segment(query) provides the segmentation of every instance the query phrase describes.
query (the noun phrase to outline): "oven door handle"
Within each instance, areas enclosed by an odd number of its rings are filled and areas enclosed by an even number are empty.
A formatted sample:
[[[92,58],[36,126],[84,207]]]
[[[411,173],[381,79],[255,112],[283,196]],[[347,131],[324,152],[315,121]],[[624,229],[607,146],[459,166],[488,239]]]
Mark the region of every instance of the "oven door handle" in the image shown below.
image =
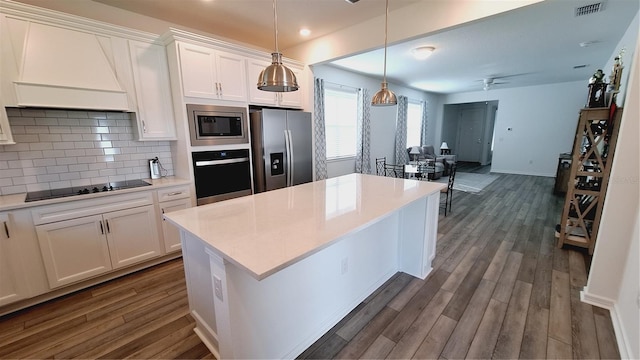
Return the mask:
[[[194,162],[197,167],[226,164],[237,163],[246,162],[250,161],[248,157],[244,157],[240,158],[237,158],[220,160],[198,161]]]

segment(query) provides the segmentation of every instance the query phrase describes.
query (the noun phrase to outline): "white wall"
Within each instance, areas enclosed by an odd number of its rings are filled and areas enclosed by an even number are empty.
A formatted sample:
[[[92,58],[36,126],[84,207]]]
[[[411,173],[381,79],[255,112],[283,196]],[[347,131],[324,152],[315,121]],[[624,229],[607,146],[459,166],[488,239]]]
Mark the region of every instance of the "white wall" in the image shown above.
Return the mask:
[[[395,162],[395,135],[397,106],[392,107],[371,107],[370,113],[371,121],[371,148],[370,152],[372,173],[375,172],[375,157],[386,157],[389,163]],[[317,65],[312,68],[313,76],[323,79],[327,82],[357,88],[368,88],[371,96],[380,89],[381,79],[369,77],[347,71],[328,65]],[[436,134],[436,127],[435,123],[438,116],[438,112],[441,107],[439,95],[431,94],[395,85],[389,83],[389,87],[397,96],[404,95],[411,99],[428,101],[428,130],[429,144],[433,144]],[[351,158],[338,161],[329,161],[327,165],[328,178],[355,172],[355,159]]]
[[[640,88],[639,57],[637,52],[634,57],[630,76],[625,104],[608,187],[588,281],[583,293],[584,301],[610,309],[622,358],[640,358],[640,268],[638,262],[639,254],[640,198],[640,147],[638,143],[640,128],[638,121],[640,117]]]
[[[461,93],[446,95],[443,100],[443,104],[453,104],[495,100],[499,101],[495,125],[495,143],[491,171],[495,172],[555,177],[558,154],[571,151],[580,108],[584,107],[588,93],[587,88],[588,78],[584,81],[525,87]],[[442,118],[440,115],[437,120],[441,127]],[[436,143],[441,140],[437,136]]]

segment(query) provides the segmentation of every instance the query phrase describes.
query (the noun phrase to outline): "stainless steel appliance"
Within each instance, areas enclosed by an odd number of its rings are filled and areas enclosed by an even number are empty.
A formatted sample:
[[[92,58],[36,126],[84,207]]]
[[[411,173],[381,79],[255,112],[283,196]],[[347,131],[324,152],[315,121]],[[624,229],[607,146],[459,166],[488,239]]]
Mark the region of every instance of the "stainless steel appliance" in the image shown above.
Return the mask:
[[[158,156],[153,159],[149,159],[150,175],[151,179],[158,179],[162,176],[161,175]]]
[[[58,198],[95,193],[116,191],[116,190],[132,188],[152,185],[140,179],[136,179],[134,180],[130,180],[106,183],[84,186],[72,187],[56,189],[28,192],[25,199],[26,202]]]
[[[254,173],[254,188],[256,193],[300,184],[312,181],[312,135],[311,114],[307,112],[271,109],[264,109],[251,113],[251,144],[253,156]]]
[[[186,104],[190,133],[191,146],[214,145],[222,145],[248,143],[249,139],[247,131],[247,110],[243,107],[236,107],[194,104]]]
[[[252,194],[249,154],[249,149],[237,149],[235,150],[193,152],[192,156],[194,171],[197,205],[201,205]]]

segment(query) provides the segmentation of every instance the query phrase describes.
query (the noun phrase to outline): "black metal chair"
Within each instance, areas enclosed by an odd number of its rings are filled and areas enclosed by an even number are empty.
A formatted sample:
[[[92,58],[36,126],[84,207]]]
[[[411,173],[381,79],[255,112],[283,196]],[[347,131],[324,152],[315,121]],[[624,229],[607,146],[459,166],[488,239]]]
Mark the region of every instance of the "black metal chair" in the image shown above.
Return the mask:
[[[451,163],[449,171],[449,177],[447,187],[442,189],[441,193],[447,194],[445,196],[444,206],[445,216],[447,216],[447,212],[451,212],[452,197],[456,171],[456,163]]]
[[[404,178],[405,176],[404,169],[404,165],[402,164],[385,164],[385,176],[400,178]]]
[[[382,157],[380,158],[376,158],[376,175],[381,176],[386,176],[385,170],[386,162],[386,157]]]

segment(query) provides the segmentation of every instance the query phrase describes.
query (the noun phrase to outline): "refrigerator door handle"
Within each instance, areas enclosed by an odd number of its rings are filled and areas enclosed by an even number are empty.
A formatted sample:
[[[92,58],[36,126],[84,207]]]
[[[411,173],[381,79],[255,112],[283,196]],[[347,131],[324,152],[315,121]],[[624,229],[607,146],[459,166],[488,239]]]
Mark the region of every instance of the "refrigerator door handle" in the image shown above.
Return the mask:
[[[289,176],[289,186],[293,186],[294,178],[294,164],[295,164],[293,144],[291,131],[287,130],[289,141],[289,169],[290,167]]]
[[[292,182],[291,180],[292,176],[291,174],[292,172],[292,153],[291,148],[290,133],[288,130],[284,130],[286,159],[287,157],[286,164],[286,187],[291,186]]]

